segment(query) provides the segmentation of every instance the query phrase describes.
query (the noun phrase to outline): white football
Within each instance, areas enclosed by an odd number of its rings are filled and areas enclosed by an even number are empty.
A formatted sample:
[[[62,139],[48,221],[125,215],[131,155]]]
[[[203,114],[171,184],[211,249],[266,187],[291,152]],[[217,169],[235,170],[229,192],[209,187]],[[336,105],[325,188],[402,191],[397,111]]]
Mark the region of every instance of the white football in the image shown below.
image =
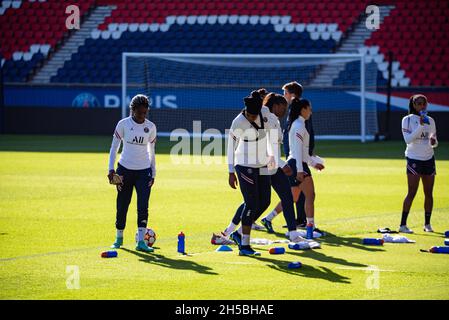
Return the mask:
[[[152,247],[154,244],[156,240],[156,234],[153,229],[149,228],[147,228],[144,237],[144,242],[148,245],[146,246]],[[137,243],[138,241],[138,232],[136,232],[136,236],[135,237]]]

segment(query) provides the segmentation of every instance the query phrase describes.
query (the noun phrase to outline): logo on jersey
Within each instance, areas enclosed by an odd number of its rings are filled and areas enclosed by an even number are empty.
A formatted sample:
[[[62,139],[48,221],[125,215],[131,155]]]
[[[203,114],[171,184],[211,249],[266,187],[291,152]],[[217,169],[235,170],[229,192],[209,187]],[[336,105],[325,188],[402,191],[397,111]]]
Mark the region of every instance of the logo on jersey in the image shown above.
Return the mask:
[[[263,121],[266,122],[268,121],[267,117],[263,117]]]
[[[145,127],[144,130],[145,133],[148,133],[149,132],[149,128],[147,127]]]
[[[135,136],[132,142],[133,143],[139,144],[143,144],[144,140],[144,137],[139,137]]]

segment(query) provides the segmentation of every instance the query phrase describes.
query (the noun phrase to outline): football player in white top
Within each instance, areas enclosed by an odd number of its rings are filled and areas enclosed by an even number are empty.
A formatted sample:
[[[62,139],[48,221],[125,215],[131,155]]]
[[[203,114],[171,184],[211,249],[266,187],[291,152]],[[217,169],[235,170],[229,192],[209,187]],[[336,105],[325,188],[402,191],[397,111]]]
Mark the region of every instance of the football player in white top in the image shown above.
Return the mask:
[[[309,134],[305,126],[305,121],[309,119],[312,113],[312,107],[310,101],[303,99],[294,98],[291,103],[291,107],[289,117],[289,124],[288,128],[290,153],[287,162],[294,172],[294,175],[289,177],[292,189],[293,199],[297,203],[301,191],[305,196],[305,206],[307,225],[308,232],[306,237],[311,238],[314,226],[314,211],[315,191],[313,179],[308,164],[319,170],[324,169],[324,165],[316,161],[317,158],[309,156]]]
[[[146,118],[149,111],[149,101],[146,96],[140,94],[133,97],[130,104],[131,114],[132,115],[119,121],[114,132],[109,157],[109,171],[108,176],[109,182],[117,185],[116,240],[111,248],[120,248],[123,243],[123,232],[125,228],[128,208],[131,200],[134,186],[136,188],[137,198],[137,224],[138,225],[136,251],[152,252],[154,249],[146,245],[144,241],[144,236],[146,231],[148,219],[148,205],[151,189],[154,183],[156,173],[155,160],[156,126]],[[123,143],[123,147],[116,171],[114,169],[116,156],[121,143]]]
[[[399,231],[405,233],[413,233],[413,231],[407,227],[407,218],[414,198],[418,189],[420,180],[422,181],[425,198],[424,208],[425,214],[424,232],[433,232],[430,222],[433,206],[433,189],[436,173],[434,151],[438,144],[435,122],[427,113],[426,109],[428,104],[427,99],[424,95],[419,94],[411,97],[409,103],[409,114],[402,119],[402,131],[404,139],[407,145],[405,152],[407,164],[408,193],[404,200],[403,205],[402,217]]]
[[[233,120],[229,133],[228,148],[229,185],[236,190],[237,182],[237,177],[244,200],[245,206],[242,213],[242,235],[240,236],[237,231],[232,234],[240,239],[234,239],[239,245],[239,254],[249,256],[260,255],[260,253],[253,250],[250,245],[250,237],[251,227],[257,217],[269,206],[271,193],[270,176],[268,171],[268,167],[273,156],[272,151],[265,127],[267,120],[261,115],[262,99],[259,92],[253,91],[249,97],[244,98],[245,109]]]
[[[290,241],[297,242],[304,240],[296,230],[296,225],[293,201],[288,175],[294,174],[291,169],[280,157],[280,143],[282,143],[282,132],[279,120],[287,113],[287,100],[281,95],[273,93],[269,93],[264,99],[261,111],[263,118],[267,120],[266,125],[272,146],[275,168],[270,173],[271,185],[278,195],[285,208],[284,212],[284,216],[288,226]],[[244,202],[237,210],[229,226],[220,234],[213,234],[211,241],[212,244],[229,244],[228,236],[231,236],[238,243],[239,239],[237,234],[232,234],[241,221],[242,213],[245,207]],[[262,223],[269,233],[274,233],[271,224],[272,215],[270,214],[262,219]],[[259,89],[258,93],[265,89]]]

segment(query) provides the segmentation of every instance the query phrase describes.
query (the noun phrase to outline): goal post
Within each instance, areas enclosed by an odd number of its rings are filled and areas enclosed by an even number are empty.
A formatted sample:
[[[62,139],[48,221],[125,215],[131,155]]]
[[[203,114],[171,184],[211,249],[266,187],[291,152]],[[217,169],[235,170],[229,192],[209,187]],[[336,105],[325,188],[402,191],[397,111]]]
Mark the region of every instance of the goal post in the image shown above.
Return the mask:
[[[363,142],[373,139],[378,132],[377,109],[376,102],[366,101],[365,90],[376,91],[377,71],[375,64],[366,64],[363,54],[192,54],[123,52],[122,57],[122,118],[129,115],[129,101],[136,93],[143,93],[150,97],[151,103],[150,119],[157,123],[159,135],[168,136],[174,129],[184,129],[191,133],[193,121],[201,121],[203,131],[209,129],[218,129],[223,135],[233,119],[243,107],[243,98],[253,90],[264,87],[270,92],[282,93],[283,84],[293,81],[301,83],[304,89],[303,96],[312,102],[314,131],[317,139],[359,140]]]

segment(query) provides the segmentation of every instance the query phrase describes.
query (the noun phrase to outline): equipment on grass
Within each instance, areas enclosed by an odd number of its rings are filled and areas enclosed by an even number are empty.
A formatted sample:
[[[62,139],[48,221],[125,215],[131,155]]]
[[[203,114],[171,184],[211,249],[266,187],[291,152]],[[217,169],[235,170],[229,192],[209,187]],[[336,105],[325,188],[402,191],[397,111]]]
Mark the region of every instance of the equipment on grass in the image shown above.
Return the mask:
[[[288,268],[291,269],[296,269],[301,267],[303,265],[299,262],[292,262],[288,264]]]
[[[180,253],[185,254],[185,234],[181,231],[178,235],[178,241],[177,252]]]
[[[154,230],[150,228],[147,228],[145,234],[144,233],[144,238],[143,240],[147,246],[152,247],[154,244],[156,240],[156,234]],[[135,237],[136,243],[139,242],[138,236],[138,232],[136,232],[136,236]]]
[[[379,233],[386,234],[395,234],[399,232],[397,231],[389,229],[391,228],[386,227],[384,228],[380,228],[376,231]]]
[[[291,242],[288,244],[288,248],[294,250],[300,250],[317,249],[321,247],[321,246],[318,242],[311,240],[307,241],[296,242],[296,243]]]
[[[445,239],[444,242],[445,246],[449,246],[449,239]]]
[[[283,247],[272,247],[274,248],[270,248],[269,251],[270,254],[284,254],[285,252],[285,248]]]
[[[384,243],[384,239],[374,238],[364,238],[362,242],[363,242],[364,245],[378,245],[382,246]]]
[[[445,238],[449,238],[449,231],[445,231]]]
[[[393,236],[385,233],[383,237],[384,243],[416,243],[416,241],[415,240],[411,240],[404,236],[399,235]]]
[[[102,252],[101,255],[102,258],[108,258],[117,257],[118,254],[117,251],[104,251],[106,252]]]
[[[449,246],[434,246],[430,248],[429,252],[434,253],[438,253],[449,254]]]
[[[229,252],[234,250],[230,247],[226,245],[222,245],[220,246],[215,250],[218,252]]]

